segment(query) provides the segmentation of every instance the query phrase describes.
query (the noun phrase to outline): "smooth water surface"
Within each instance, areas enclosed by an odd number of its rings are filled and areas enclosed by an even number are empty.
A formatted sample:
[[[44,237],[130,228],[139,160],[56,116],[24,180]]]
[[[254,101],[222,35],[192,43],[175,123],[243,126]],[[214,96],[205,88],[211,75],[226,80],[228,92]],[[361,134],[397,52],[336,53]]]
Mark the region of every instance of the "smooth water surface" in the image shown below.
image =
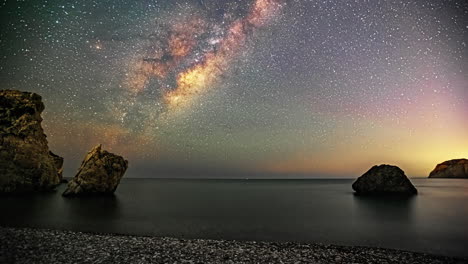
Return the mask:
[[[382,247],[456,256],[468,256],[468,180],[446,179],[412,179],[420,194],[412,198],[367,198],[354,195],[351,188],[352,179],[301,180],[186,180],[152,179],[123,179],[114,197],[63,198],[61,194],[66,185],[59,186],[59,192],[18,197],[0,197],[0,226],[22,226],[108,233],[166,236],[185,238],[206,238],[223,239],[312,242]]]

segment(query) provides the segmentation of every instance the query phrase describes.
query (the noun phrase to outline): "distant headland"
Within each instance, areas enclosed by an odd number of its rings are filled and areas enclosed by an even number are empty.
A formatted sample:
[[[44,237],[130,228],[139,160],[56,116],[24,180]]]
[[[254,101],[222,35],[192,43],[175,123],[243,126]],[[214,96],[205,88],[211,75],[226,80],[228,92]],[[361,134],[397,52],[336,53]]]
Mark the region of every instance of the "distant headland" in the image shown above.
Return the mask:
[[[430,173],[429,178],[468,178],[468,159],[455,159],[453,160],[445,161],[445,162],[438,164],[434,170]]]

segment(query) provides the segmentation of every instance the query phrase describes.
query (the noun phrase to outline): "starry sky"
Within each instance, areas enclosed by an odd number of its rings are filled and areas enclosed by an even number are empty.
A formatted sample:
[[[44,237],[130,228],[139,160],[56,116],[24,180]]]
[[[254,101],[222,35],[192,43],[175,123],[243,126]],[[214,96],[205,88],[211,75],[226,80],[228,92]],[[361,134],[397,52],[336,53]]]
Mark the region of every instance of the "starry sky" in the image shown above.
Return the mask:
[[[130,162],[129,177],[357,177],[373,165],[382,163],[399,165],[410,177],[427,176],[437,163],[450,159],[468,157],[468,5],[465,1],[383,0],[310,1],[306,0],[181,0],[101,1],[79,0],[17,1],[3,0],[0,4],[0,89],[15,89],[40,93],[46,105],[43,124],[51,149],[65,158],[65,176],[72,177],[86,152],[94,145],[102,143],[105,149],[125,156]]]

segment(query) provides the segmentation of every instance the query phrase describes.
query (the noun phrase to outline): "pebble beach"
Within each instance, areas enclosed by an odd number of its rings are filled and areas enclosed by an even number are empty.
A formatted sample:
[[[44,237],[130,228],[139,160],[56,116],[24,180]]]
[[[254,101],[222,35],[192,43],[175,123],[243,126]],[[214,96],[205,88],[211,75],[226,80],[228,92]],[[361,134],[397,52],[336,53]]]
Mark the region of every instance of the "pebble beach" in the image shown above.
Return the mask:
[[[184,239],[153,237],[86,233],[67,231],[21,228],[14,228],[0,227],[0,263],[381,263],[468,263],[468,259],[460,259],[389,249],[349,246],[341,246],[317,244],[283,243],[244,241],[235,241],[196,239]]]

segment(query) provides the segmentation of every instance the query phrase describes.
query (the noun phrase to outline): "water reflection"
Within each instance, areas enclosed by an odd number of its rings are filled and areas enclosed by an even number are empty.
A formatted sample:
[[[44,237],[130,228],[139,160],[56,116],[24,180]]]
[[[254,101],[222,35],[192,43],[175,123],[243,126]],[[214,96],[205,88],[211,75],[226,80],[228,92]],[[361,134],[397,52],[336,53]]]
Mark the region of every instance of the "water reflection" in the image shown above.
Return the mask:
[[[366,217],[371,218],[378,221],[401,220],[411,220],[413,213],[413,207],[416,197],[414,196],[366,196],[353,194],[353,201],[356,209],[360,215]]]
[[[117,233],[198,238],[209,238],[314,242],[386,247],[440,254],[466,256],[467,230],[468,215],[466,208],[468,181],[435,181],[424,179],[414,181],[420,193],[413,197],[375,197],[355,196],[350,192],[352,180],[258,181],[216,181],[136,179],[128,180],[123,179],[115,196],[65,198],[60,195],[67,186],[61,185],[56,192],[28,196],[0,197],[0,225],[33,227],[104,233]]]
[[[14,225],[27,226],[32,223],[32,220],[39,221],[44,217],[44,211],[48,214],[53,213],[54,209],[47,206],[53,203],[57,195],[56,191],[51,192],[19,195],[3,196],[0,199],[0,210],[2,213],[0,220],[0,224]]]
[[[64,202],[67,213],[70,217],[81,219],[85,219],[89,218],[107,220],[117,218],[120,216],[120,211],[119,200],[117,196],[113,195],[107,196],[94,196],[74,198],[63,198]]]
[[[73,229],[81,231],[103,230],[103,232],[115,232],[115,223],[121,218],[121,208],[119,200],[117,196],[90,197],[68,198],[63,198],[60,191],[55,192],[15,196],[8,196],[0,198],[0,211],[5,213],[0,218],[0,225],[25,226],[25,227],[32,226],[44,228]]]
[[[67,228],[71,227],[81,231],[90,231],[99,230],[102,232],[119,233],[117,224],[121,217],[121,205],[118,197],[114,195],[108,196],[94,196],[74,198],[63,198],[63,205],[64,217],[67,223],[66,224]]]

